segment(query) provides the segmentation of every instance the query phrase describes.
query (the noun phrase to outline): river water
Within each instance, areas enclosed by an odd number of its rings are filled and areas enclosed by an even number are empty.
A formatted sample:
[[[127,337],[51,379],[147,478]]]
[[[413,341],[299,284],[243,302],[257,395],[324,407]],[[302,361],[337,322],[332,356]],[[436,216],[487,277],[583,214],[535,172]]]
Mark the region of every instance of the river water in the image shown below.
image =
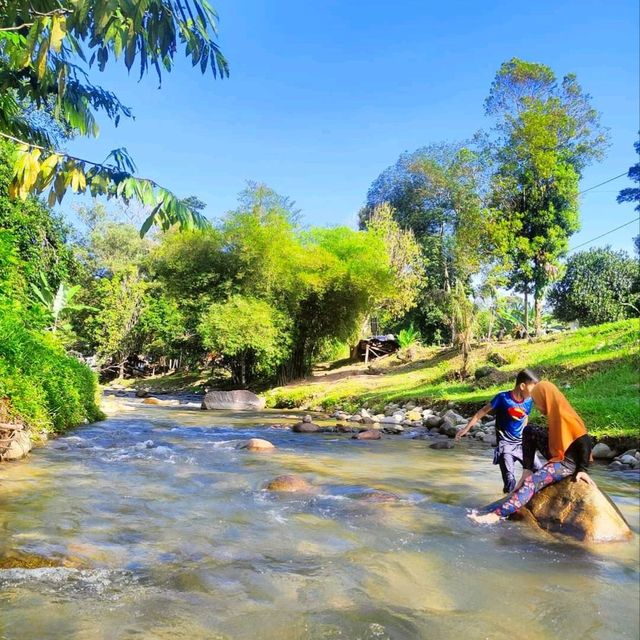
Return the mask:
[[[427,442],[398,437],[372,442],[353,441],[346,435],[295,434],[269,425],[279,420],[272,414],[234,414],[140,405],[134,410],[82,428],[33,451],[28,461],[0,467],[0,638],[8,640],[71,639],[346,639],[510,639],[637,639],[639,634],[638,476],[594,470],[595,480],[612,496],[636,532],[633,542],[589,548],[533,533],[524,524],[506,523],[491,527],[474,525],[465,516],[466,509],[497,499],[502,484],[487,447],[465,443],[453,450],[430,450]],[[311,495],[272,495],[262,490],[266,480],[283,473],[299,473],[319,488]],[[252,454],[235,448],[239,440],[263,436],[279,447],[275,453]],[[374,489],[395,493],[400,499],[389,504],[363,500]]]

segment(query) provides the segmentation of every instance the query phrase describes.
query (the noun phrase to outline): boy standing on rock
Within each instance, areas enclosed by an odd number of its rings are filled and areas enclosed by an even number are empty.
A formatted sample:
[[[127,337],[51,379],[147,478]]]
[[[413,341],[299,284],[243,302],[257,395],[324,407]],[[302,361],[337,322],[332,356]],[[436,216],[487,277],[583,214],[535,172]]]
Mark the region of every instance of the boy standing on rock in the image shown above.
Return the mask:
[[[531,393],[534,387],[539,381],[536,375],[528,369],[524,369],[517,374],[513,390],[498,393],[494,398],[471,418],[465,427],[458,432],[455,437],[456,441],[467,434],[482,418],[491,412],[495,412],[496,420],[495,428],[497,443],[494,453],[494,463],[499,465],[503,480],[503,492],[508,493],[514,490],[516,484],[515,465],[516,461],[522,465],[523,460],[522,445],[522,432],[527,423],[533,404]]]

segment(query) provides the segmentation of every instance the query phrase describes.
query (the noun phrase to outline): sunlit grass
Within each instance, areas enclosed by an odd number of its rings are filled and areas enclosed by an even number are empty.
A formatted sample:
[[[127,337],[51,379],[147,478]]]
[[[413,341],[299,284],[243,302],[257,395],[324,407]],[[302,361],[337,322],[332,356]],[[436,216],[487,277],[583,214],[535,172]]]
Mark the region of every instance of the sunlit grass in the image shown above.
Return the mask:
[[[638,359],[639,320],[627,320],[545,337],[532,341],[512,341],[478,347],[473,351],[470,370],[487,363],[487,356],[490,351],[502,353],[510,363],[498,369],[505,374],[505,382],[483,389],[476,387],[473,376],[463,381],[452,380],[452,375],[461,365],[460,357],[442,349],[425,349],[418,363],[402,364],[393,356],[377,366],[384,371],[384,375],[372,376],[364,375],[364,367],[344,379],[299,383],[271,390],[267,395],[269,405],[275,407],[321,407],[326,410],[340,406],[350,411],[365,404],[378,409],[390,401],[420,400],[425,403],[453,402],[471,409],[484,403],[498,391],[509,386],[508,379],[524,367],[532,368],[561,387],[595,435],[638,435],[640,420],[640,397]]]

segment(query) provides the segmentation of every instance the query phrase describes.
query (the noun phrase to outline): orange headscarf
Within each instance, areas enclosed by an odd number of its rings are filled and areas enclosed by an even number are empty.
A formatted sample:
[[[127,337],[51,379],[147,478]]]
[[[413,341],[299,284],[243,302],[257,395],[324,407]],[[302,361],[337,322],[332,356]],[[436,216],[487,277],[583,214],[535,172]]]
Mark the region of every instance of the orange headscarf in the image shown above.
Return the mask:
[[[564,459],[566,450],[578,438],[587,433],[587,429],[581,419],[565,397],[553,383],[546,381],[541,381],[534,388],[531,394],[536,406],[542,414],[547,416],[549,435],[549,450],[552,456],[549,462],[559,462]]]

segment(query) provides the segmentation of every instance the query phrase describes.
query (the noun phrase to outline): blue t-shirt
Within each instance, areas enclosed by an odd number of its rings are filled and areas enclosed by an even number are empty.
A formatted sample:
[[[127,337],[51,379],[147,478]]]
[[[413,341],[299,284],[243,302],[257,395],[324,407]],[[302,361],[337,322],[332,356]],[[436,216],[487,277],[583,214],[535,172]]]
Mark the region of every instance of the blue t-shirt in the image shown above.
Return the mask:
[[[496,432],[498,440],[503,439],[512,442],[521,442],[523,429],[526,423],[526,419],[532,410],[533,402],[531,397],[521,402],[516,401],[513,396],[511,391],[506,391],[498,394],[492,399],[491,404],[496,416]]]

